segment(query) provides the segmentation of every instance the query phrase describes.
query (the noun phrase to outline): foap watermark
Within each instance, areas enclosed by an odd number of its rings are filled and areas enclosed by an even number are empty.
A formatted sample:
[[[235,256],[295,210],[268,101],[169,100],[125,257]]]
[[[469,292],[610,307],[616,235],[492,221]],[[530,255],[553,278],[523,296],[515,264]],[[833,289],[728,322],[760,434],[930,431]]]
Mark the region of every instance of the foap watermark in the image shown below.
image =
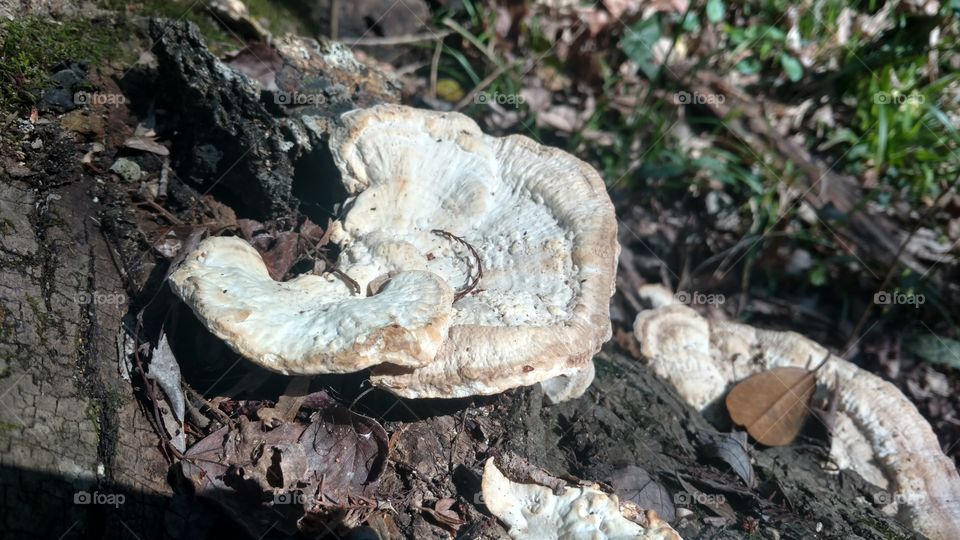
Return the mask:
[[[726,500],[725,496],[720,494],[708,494],[701,492],[694,493],[682,492],[674,493],[673,502],[677,505],[684,505],[688,506],[695,503],[707,506],[714,506],[724,504]]]
[[[917,308],[925,303],[925,297],[923,294],[909,293],[902,292],[898,290],[892,291],[878,291],[874,296],[874,303],[877,305],[912,305]]]
[[[721,294],[709,293],[703,293],[696,291],[679,291],[675,293],[674,297],[677,302],[688,305],[723,305],[725,302],[725,296]]]
[[[125,495],[121,493],[108,493],[79,491],[74,493],[73,503],[79,505],[99,505],[119,507],[125,503]]]
[[[481,105],[486,104],[510,105],[515,107],[524,104],[525,100],[523,96],[519,94],[506,94],[498,92],[489,93],[487,92],[479,92],[474,97],[474,102]]]
[[[279,105],[290,106],[323,106],[340,102],[345,100],[345,98],[337,97],[331,97],[323,93],[280,92],[274,93],[274,102]]]
[[[73,95],[75,105],[90,105],[119,106],[127,103],[127,99],[123,94],[79,91]]]
[[[874,93],[873,99],[874,103],[880,105],[921,105],[925,103],[926,97],[920,93],[914,92],[907,93],[893,92],[882,92]]]
[[[283,493],[275,494],[273,498],[273,504],[278,505],[297,505],[302,506],[308,502],[308,498],[301,492],[285,492]]]
[[[84,305],[88,304],[103,305],[123,305],[126,301],[126,296],[121,293],[107,293],[93,292],[95,293],[80,292],[75,295],[74,298],[75,303]]]
[[[918,492],[908,492],[892,493],[884,491],[873,493],[873,501],[875,505],[885,506],[894,503],[900,505],[905,504],[911,506],[923,504],[928,500],[926,494]]]
[[[675,103],[682,105],[710,105],[723,104],[727,98],[722,94],[716,94],[695,92],[691,93],[686,91],[681,91],[674,94]]]

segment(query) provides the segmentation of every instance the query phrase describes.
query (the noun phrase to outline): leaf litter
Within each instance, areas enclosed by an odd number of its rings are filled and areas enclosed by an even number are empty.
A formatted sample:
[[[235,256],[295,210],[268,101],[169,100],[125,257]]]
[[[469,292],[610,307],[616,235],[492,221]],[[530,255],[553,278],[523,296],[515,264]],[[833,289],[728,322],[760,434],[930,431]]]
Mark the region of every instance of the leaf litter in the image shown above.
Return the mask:
[[[351,411],[323,392],[316,392],[302,397],[301,412],[312,411],[305,419],[271,426],[276,417],[269,422],[241,417],[236,424],[223,427],[200,440],[187,451],[181,463],[180,473],[192,486],[195,494],[214,502],[255,537],[260,537],[273,527],[290,534],[309,531],[318,522],[334,529],[338,519],[370,513],[376,506],[373,497],[387,462],[388,442],[386,431],[376,420]]]
[[[825,363],[826,359],[813,369],[793,367],[779,367],[753,375],[737,384],[728,394],[725,401],[727,408],[734,423],[745,427],[750,436],[762,444],[769,446],[783,446],[791,444],[796,438],[810,414],[810,403],[816,387],[816,371]]]

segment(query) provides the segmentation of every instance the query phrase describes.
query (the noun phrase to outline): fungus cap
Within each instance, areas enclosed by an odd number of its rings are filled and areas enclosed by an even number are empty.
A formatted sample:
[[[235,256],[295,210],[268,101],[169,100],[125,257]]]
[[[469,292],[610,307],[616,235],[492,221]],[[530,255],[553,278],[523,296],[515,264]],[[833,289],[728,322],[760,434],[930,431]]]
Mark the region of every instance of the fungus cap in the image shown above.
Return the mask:
[[[467,116],[389,105],[348,112],[331,135],[330,146],[348,192],[353,195],[344,217],[331,236],[342,248],[338,266],[363,288],[385,273],[422,269],[440,275],[456,291],[449,334],[433,362],[415,369],[399,369],[393,365],[374,368],[373,383],[405,397],[457,397],[498,392],[563,376],[575,383],[564,387],[582,392],[590,380],[592,357],[610,336],[609,304],[619,251],[614,210],[601,177],[589,165],[560,150],[544,147],[523,136],[486,137]]]
[[[960,477],[951,459],[944,455],[936,435],[912,402],[895,386],[841,358],[831,355],[817,373],[818,385],[837,392],[838,403],[830,452],[832,462],[841,468],[851,469],[888,492],[902,520],[929,538],[960,538]],[[682,398],[698,410],[717,402],[737,382],[760,372],[779,367],[800,367],[810,369],[828,355],[828,349],[795,332],[762,330],[744,324],[706,319],[687,306],[675,304],[639,312],[633,331],[641,346],[641,354],[657,374],[672,383]]]
[[[173,290],[189,306],[208,329],[237,352],[265,368],[287,374],[339,373],[356,371],[385,362],[398,366],[420,366],[433,359],[449,327],[453,292],[439,276],[423,271],[402,272],[392,277],[375,296],[365,297],[355,294],[347,283],[332,275],[303,275],[287,282],[272,280],[260,255],[246,242],[236,237],[215,237],[204,240],[169,277]]]
[[[546,486],[511,482],[496,466],[492,457],[485,464],[481,487],[484,505],[507,526],[512,539],[540,539],[575,540],[586,538],[599,540],[627,538],[653,540],[682,540],[678,533],[652,511],[643,511],[631,503],[621,504],[616,495],[608,495],[595,486],[565,487],[558,495]]]

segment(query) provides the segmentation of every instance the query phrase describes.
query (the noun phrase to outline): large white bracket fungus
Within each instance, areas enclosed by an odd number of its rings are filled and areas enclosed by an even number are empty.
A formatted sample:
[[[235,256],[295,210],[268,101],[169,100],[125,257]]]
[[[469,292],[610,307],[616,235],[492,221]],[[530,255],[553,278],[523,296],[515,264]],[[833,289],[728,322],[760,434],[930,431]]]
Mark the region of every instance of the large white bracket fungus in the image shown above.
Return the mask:
[[[838,405],[833,427],[831,461],[840,468],[853,470],[872,483],[884,489],[901,519],[919,532],[933,539],[960,539],[960,477],[951,459],[944,455],[932,429],[913,404],[895,386],[841,358],[831,355],[817,373],[818,386],[837,392]],[[760,372],[783,366],[813,368],[828,355],[827,349],[797,333],[761,330],[744,324],[706,319],[687,306],[672,303],[641,312],[637,317],[634,328],[644,358],[658,375],[672,383],[682,397],[695,408],[702,409],[716,402],[738,381]]]
[[[682,540],[679,534],[653,511],[644,511],[630,502],[621,503],[616,495],[604,493],[598,486],[565,487],[558,495],[546,486],[513,482],[504,475],[491,458],[486,462],[481,485],[484,505],[506,525],[511,538],[527,540],[633,539],[654,540]]]
[[[303,374],[353,372],[385,361],[400,366],[421,366],[433,359],[449,327],[453,292],[437,275],[421,271],[401,272],[388,281],[377,294],[369,297],[355,295],[348,284],[336,276],[303,275],[287,282],[274,282],[259,254],[246,242],[236,237],[214,237],[203,241],[168,278],[174,290],[192,309],[209,330],[241,354],[266,368],[284,373]]]
[[[468,116],[387,105],[348,112],[331,134],[330,147],[349,195],[344,217],[333,225],[331,239],[342,247],[337,268],[360,286],[362,293],[381,291],[367,298],[353,294],[339,277],[309,275],[287,283],[270,282],[255,252],[230,243],[231,256],[219,254],[225,243],[205,243],[171,279],[175,289],[214,333],[252,360],[271,369],[296,374],[351,371],[374,365],[372,382],[405,397],[444,398],[496,393],[515,387],[549,381],[544,390],[555,401],[580,396],[593,379],[592,357],[611,335],[609,309],[619,251],[614,210],[601,178],[589,165],[560,150],[544,147],[523,136],[487,137]]]
[[[542,146],[523,136],[496,138],[484,135],[476,124],[465,115],[418,110],[400,106],[386,105],[350,112],[342,118],[343,126],[332,133],[330,146],[348,192],[355,195],[332,238],[344,249],[337,264],[363,287],[385,273],[412,269],[433,271],[461,293],[483,271],[474,289],[454,302],[450,332],[433,362],[411,371],[374,368],[373,383],[406,397],[454,397],[494,393],[559,377],[573,379],[562,387],[585,389],[582,380],[601,344],[610,338],[609,299],[614,290],[618,248],[614,210],[601,178],[590,166],[563,151]]]

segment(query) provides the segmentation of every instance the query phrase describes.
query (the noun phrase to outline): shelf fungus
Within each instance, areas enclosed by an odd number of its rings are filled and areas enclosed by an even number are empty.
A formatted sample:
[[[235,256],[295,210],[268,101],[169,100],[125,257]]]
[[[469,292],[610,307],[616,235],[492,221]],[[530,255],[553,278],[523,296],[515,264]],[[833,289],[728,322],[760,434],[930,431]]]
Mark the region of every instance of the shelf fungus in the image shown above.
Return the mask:
[[[481,485],[483,501],[487,508],[506,525],[511,538],[529,540],[628,539],[662,540],[682,540],[679,534],[652,510],[644,510],[630,502],[620,502],[617,496],[603,492],[595,485],[561,488],[558,493],[543,485],[513,482],[504,475],[490,457],[485,466]]]
[[[688,403],[700,410],[715,406],[736,382],[761,372],[780,367],[813,368],[826,358],[826,362],[815,372],[820,393],[835,392],[837,408],[832,424],[831,462],[838,468],[852,470],[884,491],[876,501],[923,535],[935,539],[960,538],[960,477],[951,459],[945,456],[932,429],[913,404],[895,386],[843,359],[833,355],[817,343],[795,332],[762,330],[744,324],[706,319],[685,305],[654,302],[660,306],[638,313],[634,328],[644,358],[658,375],[668,380]]]
[[[386,361],[398,366],[420,366],[432,361],[450,324],[453,292],[445,282],[434,274],[422,271],[401,272],[392,277],[375,295],[367,297],[356,295],[349,284],[335,275],[303,275],[287,282],[274,281],[257,251],[244,240],[233,237],[212,237],[202,242],[169,277],[172,288],[191,308],[208,329],[239,353],[266,368],[288,374],[307,374],[354,372]]]
[[[489,137],[467,116],[388,105],[347,112],[330,135],[330,148],[349,196],[342,219],[333,223],[329,238],[339,246],[338,275],[303,277],[287,283],[266,282],[253,250],[246,250],[242,264],[230,266],[229,257],[211,256],[224,243],[204,244],[173,277],[174,288],[212,331],[244,355],[265,367],[293,374],[350,371],[372,366],[372,383],[409,398],[448,398],[493,393],[542,382],[548,398],[557,401],[581,395],[593,379],[592,357],[610,336],[609,299],[614,290],[618,249],[615,213],[601,177],[589,165],[562,151],[542,146],[523,136]],[[254,286],[256,297],[236,289]],[[230,240],[230,249],[239,253],[238,240]],[[291,321],[302,308],[301,320]]]

